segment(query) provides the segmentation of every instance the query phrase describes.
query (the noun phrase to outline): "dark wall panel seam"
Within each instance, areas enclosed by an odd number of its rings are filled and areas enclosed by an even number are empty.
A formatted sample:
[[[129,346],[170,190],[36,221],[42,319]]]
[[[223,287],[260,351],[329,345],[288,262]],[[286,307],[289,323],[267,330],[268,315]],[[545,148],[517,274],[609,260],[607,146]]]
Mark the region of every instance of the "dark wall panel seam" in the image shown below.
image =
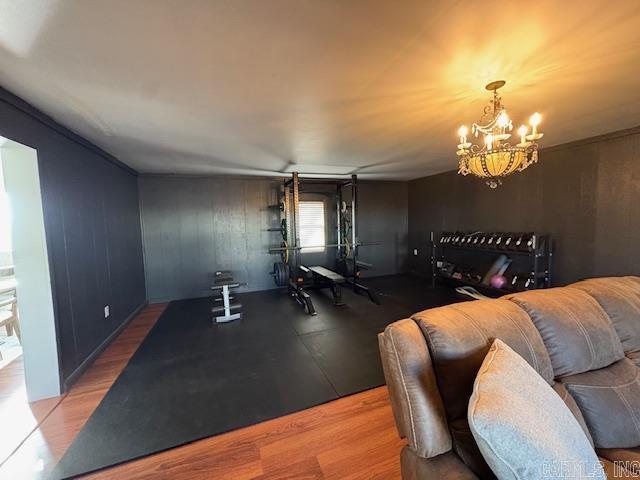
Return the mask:
[[[61,200],[60,207],[62,225],[64,252],[65,270],[65,274],[67,286],[67,294],[69,305],[69,312],[71,323],[71,327],[73,334],[73,342],[74,350],[73,354],[74,362],[74,366],[77,366],[78,362],[78,354],[77,335],[75,323],[75,310],[71,293],[71,289],[70,268],[68,260],[68,250],[66,230],[66,218],[64,202]],[[62,350],[58,350],[60,359],[62,355]],[[52,292],[55,298],[57,291]],[[60,370],[62,371],[63,366],[61,363]]]

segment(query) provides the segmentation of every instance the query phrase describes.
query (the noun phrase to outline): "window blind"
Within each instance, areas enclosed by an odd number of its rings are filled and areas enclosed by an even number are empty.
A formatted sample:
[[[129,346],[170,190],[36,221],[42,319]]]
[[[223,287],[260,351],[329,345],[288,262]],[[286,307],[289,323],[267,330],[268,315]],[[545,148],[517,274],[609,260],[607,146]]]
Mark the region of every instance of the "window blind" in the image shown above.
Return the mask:
[[[303,201],[299,203],[299,223],[301,252],[320,252],[325,249],[320,246],[325,244],[325,223],[324,202],[320,201]]]

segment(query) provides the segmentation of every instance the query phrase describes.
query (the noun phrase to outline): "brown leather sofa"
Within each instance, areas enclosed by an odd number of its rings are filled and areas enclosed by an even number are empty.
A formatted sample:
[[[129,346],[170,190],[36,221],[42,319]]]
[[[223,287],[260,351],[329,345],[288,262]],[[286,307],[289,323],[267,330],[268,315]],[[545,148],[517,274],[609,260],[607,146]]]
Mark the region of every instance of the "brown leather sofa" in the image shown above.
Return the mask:
[[[391,324],[378,336],[381,356],[398,433],[409,442],[401,452],[402,475],[405,480],[432,479],[480,479],[495,478],[480,453],[467,423],[466,412],[476,374],[494,339],[499,338],[521,355],[560,395],[592,441],[610,478],[640,478],[640,277],[617,277],[586,280],[566,287],[532,291],[509,295],[499,299],[465,302],[419,312],[411,317]]]

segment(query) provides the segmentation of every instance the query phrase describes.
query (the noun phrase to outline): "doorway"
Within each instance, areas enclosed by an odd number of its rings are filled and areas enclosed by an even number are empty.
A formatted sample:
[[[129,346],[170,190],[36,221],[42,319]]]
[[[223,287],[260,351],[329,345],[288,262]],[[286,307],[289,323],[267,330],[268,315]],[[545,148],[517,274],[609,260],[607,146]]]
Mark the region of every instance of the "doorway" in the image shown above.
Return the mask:
[[[52,289],[49,268],[37,155],[36,150],[0,136],[0,399],[0,465],[58,403],[61,390]]]

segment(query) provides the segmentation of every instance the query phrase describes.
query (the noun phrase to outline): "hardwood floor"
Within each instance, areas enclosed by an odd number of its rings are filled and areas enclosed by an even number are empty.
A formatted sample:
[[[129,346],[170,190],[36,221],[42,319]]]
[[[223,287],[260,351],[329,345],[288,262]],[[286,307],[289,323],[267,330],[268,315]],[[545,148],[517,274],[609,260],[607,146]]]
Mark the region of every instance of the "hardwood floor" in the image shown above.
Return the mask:
[[[404,443],[397,435],[385,386],[270,421],[199,441],[88,475],[82,478],[93,479],[257,479],[327,479],[338,478],[387,479],[400,478],[399,453]],[[166,305],[151,305],[141,312],[68,393],[58,401],[20,447],[0,468],[0,478],[42,479],[50,472],[110,387],[164,309]]]
[[[394,426],[386,389],[382,387],[300,412],[197,442],[89,475],[84,478],[97,479],[125,478],[130,479],[278,479],[282,478],[309,479],[387,479],[400,478],[399,452],[404,443],[399,439]]]
[[[27,400],[27,396],[24,378],[24,367],[22,355],[0,369],[0,430],[0,464],[5,461],[61,401],[62,397],[43,400],[29,404]]]
[[[57,404],[24,441],[15,453],[0,466],[0,479],[42,479],[55,465],[101,400],[167,305],[160,304],[148,306],[137,316],[124,331],[103,353],[66,395],[57,399]]]

